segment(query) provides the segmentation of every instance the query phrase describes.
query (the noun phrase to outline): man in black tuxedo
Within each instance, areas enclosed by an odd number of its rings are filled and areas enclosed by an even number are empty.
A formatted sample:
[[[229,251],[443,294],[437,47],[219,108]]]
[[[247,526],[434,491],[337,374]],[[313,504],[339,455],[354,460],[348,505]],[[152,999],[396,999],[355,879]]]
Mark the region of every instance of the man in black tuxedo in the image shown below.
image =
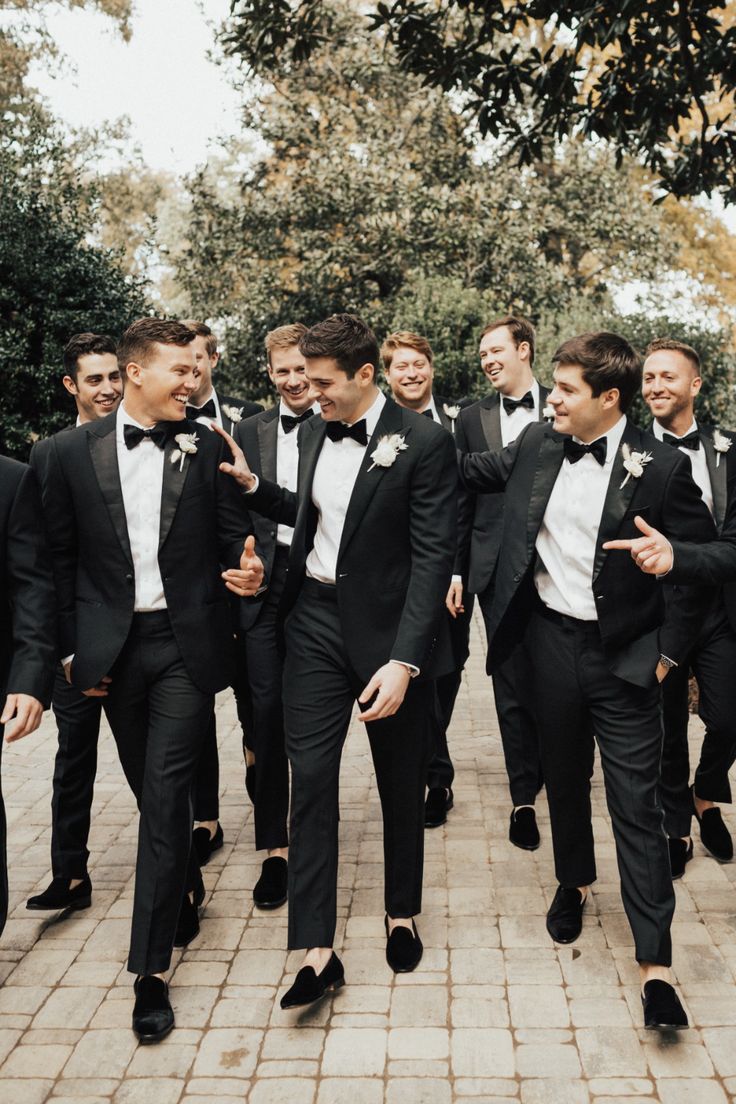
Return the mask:
[[[232,483],[219,474],[222,445],[208,429],[184,419],[187,401],[195,386],[192,332],[180,323],[148,318],[134,323],[123,336],[117,355],[126,377],[124,401],[114,415],[53,438],[47,468],[46,516],[59,605],[61,647],[67,677],[86,695],[101,697],[126,776],[140,806],[140,824],[129,967],[137,976],[133,1028],[141,1040],[151,1042],[164,1038],[175,1024],[164,978],[174,943],[185,946],[199,931],[197,910],[205,893],[191,845],[191,790],[216,692],[229,685],[232,635],[229,599],[221,577],[221,564],[240,567],[254,591],[260,585],[261,565],[249,570],[255,559],[248,514]]]
[[[659,682],[686,657],[708,596],[696,588],[675,592],[665,606],[662,586],[640,574],[628,558],[607,555],[603,543],[632,534],[634,514],[641,513],[685,539],[705,540],[715,529],[683,455],[635,427],[625,416],[641,381],[641,361],[629,344],[613,333],[583,334],[564,343],[555,354],[555,387],[547,400],[554,411],[554,427],[532,424],[505,450],[461,457],[461,478],[475,492],[505,491],[507,498],[489,629],[491,657],[503,654],[526,628],[534,674],[534,693],[559,886],[547,916],[547,928],[557,942],[571,942],[580,934],[584,902],[596,875],[590,814],[590,720],[599,747],[620,872],[623,902],[634,936],[647,1027],[686,1027],[688,1020],[669,981],[674,897],[657,783],[662,739]]]
[[[35,910],[84,909],[91,904],[92,887],[87,868],[89,854],[87,846],[97,762],[97,749],[102,706],[99,698],[85,697],[80,690],[69,684],[59,662],[54,682],[52,705],[58,732],[58,747],[53,775],[51,847],[52,880],[44,891],[27,899],[27,909]],[[64,372],[62,383],[74,399],[77,411],[75,424],[60,432],[68,433],[74,428],[103,418],[117,409],[122,396],[122,384],[114,340],[106,335],[82,333],[73,336],[65,347],[63,356]],[[52,451],[51,439],[36,442],[31,453],[30,462],[39,482],[43,502],[47,504],[46,466]]]
[[[732,675],[736,669],[736,617],[729,619],[729,612],[736,616],[736,586],[729,584],[725,590],[720,588],[695,637],[686,662],[671,672],[663,686],[664,730],[661,789],[674,878],[681,877],[693,850],[690,834],[693,812],[700,826],[701,839],[707,850],[723,863],[733,858],[733,844],[716,802],[732,802],[728,773],[736,757],[736,683]],[[657,438],[681,450],[691,463],[693,477],[721,533],[736,475],[736,453],[730,453],[734,435],[696,421],[694,403],[702,383],[698,353],[690,346],[670,339],[660,339],[649,345],[643,373],[643,395],[653,416],[652,431]],[[699,711],[706,728],[700,758],[691,789],[688,744],[688,676],[691,667],[699,687]]]
[[[213,375],[219,361],[217,338],[209,326],[198,320],[186,320],[182,323],[195,334],[192,346],[195,357],[195,377],[197,386],[187,402],[186,418],[205,424],[215,422],[231,434],[242,419],[261,412],[264,408],[259,403],[218,394],[213,383]],[[194,793],[194,817],[193,842],[200,864],[205,865],[213,853],[221,848],[224,842],[224,835],[219,820],[219,761],[215,717],[213,712],[196,778]],[[248,706],[244,699],[244,689],[237,681],[238,664],[234,688],[241,725],[248,712]]]
[[[540,841],[535,812],[535,800],[542,783],[538,732],[528,688],[532,677],[529,655],[523,639],[508,653],[494,656],[491,651],[489,626],[494,596],[494,583],[503,527],[504,493],[476,493],[465,490],[460,499],[457,549],[455,571],[447,602],[450,611],[463,609],[465,593],[477,594],[488,638],[488,669],[492,676],[494,696],[513,808],[509,820],[509,840],[524,850],[536,850]],[[531,323],[522,317],[507,316],[490,323],[481,333],[479,352],[482,369],[493,390],[487,397],[459,412],[456,422],[456,445],[461,452],[497,451],[513,442],[528,424],[542,421],[548,392],[533,376],[536,333]]]
[[[429,764],[427,782],[428,790],[425,805],[425,826],[431,828],[442,825],[454,803],[453,789],[454,769],[447,742],[447,735],[469,650],[469,634],[473,597],[464,608],[451,608],[448,615],[450,636],[455,663],[453,671],[435,680],[437,719],[434,751]],[[384,374],[394,399],[399,405],[431,418],[449,432],[454,433],[454,423],[461,405],[452,403],[433,394],[434,370],[433,352],[427,338],[409,331],[397,331],[386,338],[381,347]]]
[[[421,908],[424,794],[434,700],[433,679],[452,670],[452,656],[442,607],[452,566],[455,526],[452,505],[456,492],[455,450],[449,436],[431,421],[388,401],[376,387],[379,353],[374,335],[359,318],[340,313],[311,328],[299,343],[307,363],[307,376],[322,413],[300,426],[298,489],[295,493],[252,475],[238,446],[232,441],[234,464],[224,466],[249,492],[249,506],[294,530],[281,605],[285,620],[284,708],[287,752],[292,768],[289,874],[289,947],[307,949],[304,965],[281,1002],[284,1009],[310,1003],[345,981],[342,965],[332,949],[336,920],[339,765],[354,701],[357,697],[370,742],[384,819],[387,960],[395,971],[411,971],[421,959],[422,946],[413,918]]]
[[[282,693],[283,655],[278,646],[277,633],[278,610],[285,583],[293,529],[255,514],[255,532],[269,587],[261,599],[240,603],[239,608],[245,674],[252,717],[249,734],[250,742],[256,850],[267,850],[261,873],[253,891],[254,904],[263,910],[279,907],[287,899],[289,772],[285,746]],[[298,431],[300,424],[320,411],[313,399],[306,376],[306,361],[298,345],[308,328],[299,322],[277,328],[266,335],[265,344],[269,377],[280,399],[273,408],[239,422],[233,435],[247,457],[253,473],[295,493],[299,460]]]
[[[0,576],[3,585],[0,593],[0,755],[5,725],[12,725],[6,737],[9,743],[37,730],[51,697],[55,664],[58,660],[56,644],[56,611],[53,579],[43,526],[40,497],[34,475],[27,466],[5,457],[0,457]],[[0,789],[0,934],[5,926],[8,908],[8,888],[5,809]]]

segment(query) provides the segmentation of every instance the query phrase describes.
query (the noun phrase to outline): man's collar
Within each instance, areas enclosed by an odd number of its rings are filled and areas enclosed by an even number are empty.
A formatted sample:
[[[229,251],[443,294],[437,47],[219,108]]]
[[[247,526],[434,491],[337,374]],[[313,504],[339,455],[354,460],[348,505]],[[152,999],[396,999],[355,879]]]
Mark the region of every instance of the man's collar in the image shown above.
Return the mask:
[[[652,425],[652,429],[653,435],[662,442],[664,433],[668,433],[672,436],[684,437],[693,432],[697,432],[698,428],[696,419],[694,419],[685,434],[677,435],[671,433],[671,431],[667,430],[654,418]]]
[[[610,428],[604,433],[599,435],[595,440],[605,437],[606,441],[606,465],[610,464],[613,460],[621,443],[627,424],[627,416],[623,413],[619,420]],[[579,438],[573,437],[576,442],[581,443]],[[592,440],[590,444],[595,443]]]

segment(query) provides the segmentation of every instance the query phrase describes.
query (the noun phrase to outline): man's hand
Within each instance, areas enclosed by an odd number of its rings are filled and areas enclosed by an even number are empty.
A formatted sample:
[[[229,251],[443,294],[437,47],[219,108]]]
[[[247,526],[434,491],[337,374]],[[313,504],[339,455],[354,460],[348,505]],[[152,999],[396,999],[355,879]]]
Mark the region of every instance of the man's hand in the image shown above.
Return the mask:
[[[666,575],[673,568],[673,551],[670,543],[663,534],[652,527],[640,516],[636,516],[634,520],[637,527],[645,536],[628,540],[613,540],[603,544],[604,550],[626,550],[630,551],[632,558],[643,572],[653,575]]]
[[[97,685],[89,689],[82,691],[83,695],[87,697],[108,697],[108,687],[112,680],[110,676],[103,676]]]
[[[231,475],[242,488],[246,491],[252,490],[256,483],[255,478],[249,468],[243,452],[231,435],[219,426],[215,421],[210,424],[211,429],[225,439],[233,456],[233,463],[223,462],[219,465],[219,470],[226,474]]]
[[[658,683],[662,683],[664,679],[668,675],[669,668],[660,661],[658,661],[655,673]]]
[[[73,656],[62,664],[64,675],[66,680],[69,685],[72,685],[71,672],[72,663],[74,658]]]
[[[36,730],[40,725],[44,709],[42,703],[32,696],[25,694],[9,694],[6,699],[3,711],[0,717],[0,724],[8,724],[13,718],[15,722],[11,730],[5,737],[8,743],[18,740]]]
[[[368,710],[359,713],[359,719],[363,722],[373,721],[391,716],[396,713],[403,701],[410,681],[410,671],[402,664],[390,661],[377,671],[366,686],[358,699],[359,704],[365,704],[376,694],[375,700]]]
[[[450,585],[446,598],[446,607],[453,618],[457,617],[458,613],[464,613],[463,596],[463,586],[462,582],[453,581]]]
[[[245,541],[239,569],[229,569],[222,573],[222,577],[229,590],[241,597],[253,596],[262,586],[264,574],[264,568],[261,560],[255,553],[255,537],[251,535]]]

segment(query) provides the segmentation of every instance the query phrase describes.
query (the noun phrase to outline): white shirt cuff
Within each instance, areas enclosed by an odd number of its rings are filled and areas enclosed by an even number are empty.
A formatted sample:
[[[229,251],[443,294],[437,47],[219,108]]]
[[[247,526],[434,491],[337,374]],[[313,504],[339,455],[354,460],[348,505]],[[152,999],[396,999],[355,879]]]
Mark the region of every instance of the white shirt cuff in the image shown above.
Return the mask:
[[[75,653],[71,654],[61,659],[61,663],[62,667],[73,660]]]
[[[252,477],[255,481],[253,486],[243,491],[243,494],[248,495],[252,494],[258,489],[260,481],[259,477],[256,474],[252,473]]]
[[[453,574],[451,578],[451,582],[454,583],[462,583],[462,576],[458,574]]]
[[[408,662],[392,658],[390,662],[403,666],[408,670],[411,678],[414,678],[418,676],[420,672],[420,668]]]

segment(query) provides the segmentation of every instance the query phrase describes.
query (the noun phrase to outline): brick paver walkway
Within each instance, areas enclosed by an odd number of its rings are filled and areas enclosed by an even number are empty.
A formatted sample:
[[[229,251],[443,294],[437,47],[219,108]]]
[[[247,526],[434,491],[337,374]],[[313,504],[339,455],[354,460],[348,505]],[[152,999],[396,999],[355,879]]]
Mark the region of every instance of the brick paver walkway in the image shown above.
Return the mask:
[[[252,810],[244,798],[242,758],[232,699],[224,694],[218,704],[225,845],[204,871],[208,895],[200,936],[185,953],[175,952],[172,994],[178,1029],[157,1047],[138,1047],[130,1029],[131,979],[125,970],[137,818],[108,732],[102,742],[91,839],[92,909],[68,917],[27,913],[24,899],[45,885],[49,870],[50,782],[56,735],[49,716],[38,734],[4,751],[3,779],[9,822],[11,913],[0,947],[0,1104],[39,1104],[43,1101],[130,1104],[236,1104],[446,1104],[456,1101],[568,1104],[660,1101],[664,1104],[724,1104],[736,1094],[736,865],[719,866],[699,846],[678,888],[674,936],[677,976],[694,1027],[673,1042],[644,1032],[629,930],[621,909],[612,839],[597,777],[594,795],[599,879],[581,938],[573,948],[554,948],[545,931],[544,914],[554,887],[546,807],[539,805],[543,845],[534,855],[520,852],[507,843],[508,800],[500,745],[483,665],[483,647],[478,625],[452,732],[456,804],[446,827],[427,833],[422,962],[415,974],[394,977],[384,960],[380,814],[365,737],[354,723],[343,760],[338,944],[348,984],[341,992],[305,1014],[281,1013],[277,1000],[301,959],[285,952],[286,908],[265,915],[252,911],[250,892],[260,866],[253,851]]]

